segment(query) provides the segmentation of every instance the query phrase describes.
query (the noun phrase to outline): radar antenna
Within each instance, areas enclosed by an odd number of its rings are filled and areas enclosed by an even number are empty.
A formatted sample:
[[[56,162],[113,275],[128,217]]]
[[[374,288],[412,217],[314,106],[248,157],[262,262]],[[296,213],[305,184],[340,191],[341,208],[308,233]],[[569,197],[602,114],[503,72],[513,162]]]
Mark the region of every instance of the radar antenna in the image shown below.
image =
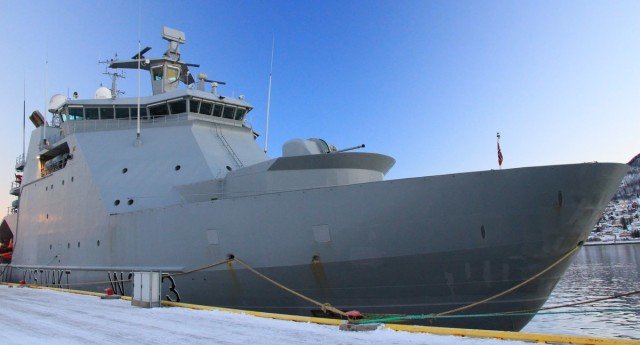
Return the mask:
[[[122,78],[123,79],[127,77],[122,69],[119,74],[117,69],[115,69],[115,72],[110,72],[108,68],[114,62],[118,60],[118,56],[116,52],[114,59],[103,60],[98,62],[105,65],[105,71],[102,73],[111,77],[112,81],[111,91],[111,95],[112,99],[116,99],[119,94],[125,95],[125,91],[118,90],[117,85],[117,78]],[[144,50],[137,54],[142,56],[146,51]]]
[[[164,26],[162,30],[162,38],[168,41],[168,46],[167,50],[164,54],[165,58],[175,61],[180,61],[179,45],[185,43],[186,39],[184,32]]]

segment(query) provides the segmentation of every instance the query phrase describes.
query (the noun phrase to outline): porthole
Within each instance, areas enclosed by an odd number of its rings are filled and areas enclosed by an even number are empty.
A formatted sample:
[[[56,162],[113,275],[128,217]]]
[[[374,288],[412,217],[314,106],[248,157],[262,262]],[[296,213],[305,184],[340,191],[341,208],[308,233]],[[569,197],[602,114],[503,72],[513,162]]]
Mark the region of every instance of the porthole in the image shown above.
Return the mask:
[[[481,235],[483,239],[485,239],[486,233],[484,225],[482,225],[481,228]]]
[[[48,186],[46,186],[45,189],[45,191],[48,191]]]
[[[230,166],[226,166],[226,168],[228,171],[232,171],[232,168]]]
[[[69,249],[70,248],[70,244],[69,242],[67,248]]]
[[[52,191],[54,187],[54,186],[53,183],[50,187]]]
[[[80,248],[80,242],[78,242],[77,245],[78,248]]]
[[[100,244],[100,240],[97,240],[97,245],[99,248]]]
[[[71,182],[74,182],[74,177],[71,177]]]
[[[65,183],[65,181],[63,179],[61,183],[63,186]]]
[[[120,204],[120,200],[118,199],[114,201],[114,205],[117,206]]]
[[[46,215],[46,219],[50,218],[49,217],[47,213]]]
[[[176,165],[174,169],[176,170],[174,171],[178,171],[182,168],[181,167],[180,165]]]
[[[133,199],[129,199],[127,203],[128,205],[132,205],[134,202],[134,200]]]
[[[52,246],[51,243],[49,247],[50,249],[51,250],[52,250]]]
[[[123,168],[122,170],[122,174],[123,174],[127,173],[128,169],[127,168]]]

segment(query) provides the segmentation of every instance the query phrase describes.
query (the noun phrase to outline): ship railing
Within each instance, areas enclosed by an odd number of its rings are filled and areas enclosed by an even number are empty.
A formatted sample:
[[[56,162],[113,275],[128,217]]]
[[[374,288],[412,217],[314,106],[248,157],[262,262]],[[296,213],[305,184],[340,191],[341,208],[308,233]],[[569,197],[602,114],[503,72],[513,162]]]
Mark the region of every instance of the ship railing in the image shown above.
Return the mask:
[[[10,206],[8,207],[7,208],[7,214],[9,215],[18,213],[18,209]]]
[[[52,173],[61,169],[65,167],[66,163],[66,160],[62,160],[57,162],[49,164],[46,165],[41,168],[41,177],[45,177],[52,174]]]
[[[16,181],[12,181],[10,185],[10,190],[17,189],[19,189],[21,185],[20,183]]]
[[[137,122],[135,118],[130,119],[120,119],[98,120],[67,121],[62,126],[60,131],[64,137],[71,134],[79,132],[86,132],[104,130],[114,130],[135,128],[137,126]],[[181,113],[183,114],[168,115],[143,118],[140,121],[142,127],[146,127],[169,124],[174,124],[188,120],[189,117],[187,113]]]
[[[16,170],[17,170],[21,171],[25,164],[25,158],[24,154],[25,153],[21,154],[16,158],[16,162],[15,166]]]

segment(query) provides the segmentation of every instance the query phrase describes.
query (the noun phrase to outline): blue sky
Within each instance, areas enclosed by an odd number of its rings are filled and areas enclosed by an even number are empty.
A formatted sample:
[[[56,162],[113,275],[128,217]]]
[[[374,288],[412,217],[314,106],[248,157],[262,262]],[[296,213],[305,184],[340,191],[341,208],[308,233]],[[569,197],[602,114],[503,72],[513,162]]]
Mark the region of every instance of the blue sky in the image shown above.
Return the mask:
[[[147,56],[162,55],[166,43],[159,37],[162,25],[186,31],[187,42],[181,49],[183,61],[202,64],[194,73],[206,72],[211,78],[228,82],[219,92],[244,96],[254,107],[250,120],[257,132],[264,133],[271,42],[275,38],[269,153],[273,157],[281,155],[281,145],[290,138],[321,137],[341,148],[364,143],[367,151],[389,154],[398,161],[387,177],[398,178],[497,168],[495,134],[500,131],[505,168],[596,161],[626,162],[640,150],[640,1],[363,1],[63,1],[0,1],[0,29],[4,46],[0,67],[4,126],[0,126],[0,174],[8,192],[16,156],[22,152],[22,121],[23,79],[26,83],[27,113],[45,106],[45,63],[48,55],[48,95],[78,91],[81,97],[92,97],[99,84],[110,85],[98,60],[112,57],[117,52],[122,59],[136,54],[138,30],[142,45],[154,47]],[[120,84],[130,97],[136,95],[136,74],[132,70]],[[0,205],[9,205],[10,195],[0,197]],[[143,75],[143,92],[148,94],[147,75]]]

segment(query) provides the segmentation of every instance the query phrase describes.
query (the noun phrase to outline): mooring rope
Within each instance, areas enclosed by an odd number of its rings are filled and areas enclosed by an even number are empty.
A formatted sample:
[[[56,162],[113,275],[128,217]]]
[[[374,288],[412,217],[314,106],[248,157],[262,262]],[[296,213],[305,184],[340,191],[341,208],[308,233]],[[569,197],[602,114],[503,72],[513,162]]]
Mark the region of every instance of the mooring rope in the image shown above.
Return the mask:
[[[493,300],[503,296],[527,284],[536,279],[550,270],[572,255],[575,252],[581,248],[581,246],[577,246],[571,250],[554,262],[549,266],[531,277],[520,283],[510,288],[492,296],[477,302],[461,307],[457,308],[447,311],[435,314],[441,316],[450,314],[458,312],[469,309],[476,306]]]
[[[516,313],[533,312],[563,308],[595,303],[607,300],[613,299],[630,296],[637,294],[640,294],[640,289],[635,291],[628,292],[622,293],[617,293],[611,296],[597,298],[583,301],[552,306],[535,309],[531,309],[509,312],[510,313]]]
[[[163,274],[166,275],[177,276],[184,275],[207,269],[227,263],[230,264],[235,261],[246,268],[246,269],[272,284],[294,295],[320,307],[323,312],[327,312],[328,311],[347,318],[350,318],[346,313],[334,307],[328,303],[322,303],[289,288],[264,275],[253,268],[243,261],[231,255],[229,258],[210,264],[186,271],[169,274]],[[81,283],[53,284],[51,285],[72,286],[92,285],[105,284],[109,284],[132,281],[132,279],[117,279],[115,280],[103,281],[85,282]],[[39,286],[46,284],[28,284]]]
[[[332,306],[328,303],[322,303],[315,300],[291,289],[283,285],[264,275],[257,271],[247,264],[241,260],[237,258],[233,258],[229,260],[236,261],[247,269],[261,278],[282,289],[296,296],[320,307],[323,312],[329,311],[333,313],[344,317],[349,319],[349,316],[344,312]]]
[[[640,290],[579,302],[537,309],[495,313],[481,314],[449,315],[466,310],[487,302],[494,300],[518,289],[543,275],[565,260],[578,250],[581,246],[577,246],[547,267],[524,281],[510,288],[492,296],[476,302],[460,307],[443,312],[433,314],[421,315],[398,315],[382,317],[377,316],[354,321],[358,323],[384,322],[423,319],[452,318],[483,317],[498,316],[526,316],[534,314],[542,315],[547,314],[552,314],[553,312],[540,313],[541,310],[547,310],[574,306],[633,295],[640,293]],[[231,268],[231,263],[235,261],[245,268],[259,277],[276,286],[308,302],[319,306],[324,313],[328,311],[346,318],[351,319],[346,313],[334,307],[328,303],[322,303],[283,285],[259,272],[243,261],[231,255],[226,259],[186,271],[173,273],[172,274],[164,273],[163,276],[176,276],[185,275],[221,265],[227,263]],[[81,283],[41,284],[44,285],[60,285],[73,286],[107,284],[129,282],[133,279],[114,279],[116,280],[85,282]],[[559,314],[593,312],[620,311],[637,311],[637,309],[626,309],[622,310],[612,309],[608,309],[603,311],[581,311],[555,312]],[[2,273],[6,270],[6,266]]]
[[[190,270],[182,272],[172,273],[171,274],[167,273],[163,274],[166,275],[177,276],[184,275],[192,273],[206,269],[218,266],[225,263],[229,263],[233,261],[233,260],[234,259],[228,258],[215,263],[203,266]]]
[[[451,315],[424,314],[418,315],[391,316],[374,319],[355,320],[351,322],[358,324],[385,323],[413,320],[424,320],[447,319],[473,318],[494,317],[507,317],[520,316],[543,315],[579,314],[606,313],[612,313],[616,312],[625,313],[636,313],[640,312],[640,308],[609,308],[607,309],[583,310],[547,312],[507,312],[491,313],[473,314]]]
[[[433,319],[438,318],[469,309],[479,305],[496,299],[516,290],[543,275],[569,257],[574,253],[581,248],[581,246],[577,246],[569,251],[557,260],[547,267],[524,281],[510,288],[499,293],[479,301],[443,312],[426,315],[415,315],[393,316],[392,317],[394,321],[408,320],[416,318],[420,319],[426,319],[429,315],[428,319]],[[370,319],[365,316],[365,320],[356,321],[362,323]],[[380,318],[375,320],[381,320]],[[383,320],[378,322],[384,322]]]
[[[42,286],[67,286],[67,288],[61,287],[59,289],[65,289],[69,290],[71,286],[82,286],[91,285],[110,284],[117,283],[128,282],[132,281],[131,277],[126,279],[115,279],[103,281],[94,281],[86,282],[70,283],[60,282],[59,284],[46,282],[34,283],[27,284],[27,285]],[[189,274],[209,268],[221,265],[221,264],[228,263],[232,260],[226,259],[215,263],[203,266],[197,268],[182,272],[170,273],[163,273],[163,276],[176,276]]]

